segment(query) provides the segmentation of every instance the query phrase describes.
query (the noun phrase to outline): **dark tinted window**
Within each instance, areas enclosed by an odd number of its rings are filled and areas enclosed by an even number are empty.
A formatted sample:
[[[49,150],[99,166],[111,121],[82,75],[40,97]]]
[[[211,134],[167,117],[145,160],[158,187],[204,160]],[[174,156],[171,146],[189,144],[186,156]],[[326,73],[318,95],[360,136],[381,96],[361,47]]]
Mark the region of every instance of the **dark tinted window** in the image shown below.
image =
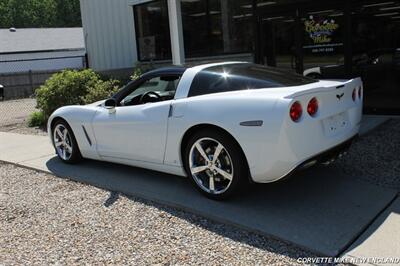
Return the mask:
[[[253,51],[253,11],[252,0],[181,0],[182,20],[185,52],[186,58],[225,54],[247,52]]]
[[[352,75],[361,77],[364,84],[364,98],[363,103],[364,109],[368,112],[384,111],[386,110],[390,112],[399,108],[400,94],[400,69],[396,63],[396,49],[400,48],[400,5],[399,1],[382,1],[375,0],[371,1],[361,1],[354,6],[351,13],[351,19],[352,23],[351,32],[351,37],[353,57],[361,58],[361,60],[353,60],[352,71]]]
[[[227,65],[223,65],[207,68],[199,72],[195,77],[192,83],[188,97],[214,93],[252,89],[271,88],[293,86],[297,86],[317,82],[315,80],[274,68],[251,64],[231,64]]]
[[[158,60],[162,60],[171,59],[170,36],[167,7],[167,0],[159,0],[134,6],[135,30],[138,49],[139,61]]]

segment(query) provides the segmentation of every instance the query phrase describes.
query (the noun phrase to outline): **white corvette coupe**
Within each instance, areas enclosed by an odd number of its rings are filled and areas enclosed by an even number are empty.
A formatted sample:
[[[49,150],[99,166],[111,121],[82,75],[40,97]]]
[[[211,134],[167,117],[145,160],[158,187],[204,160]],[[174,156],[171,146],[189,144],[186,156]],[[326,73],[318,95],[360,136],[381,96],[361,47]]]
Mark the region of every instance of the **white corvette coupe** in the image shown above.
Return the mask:
[[[183,176],[189,176],[197,188],[211,199],[224,199],[240,189],[245,182],[265,183],[277,181],[296,171],[316,164],[330,162],[348,148],[359,130],[362,113],[362,83],[359,78],[346,81],[320,81],[276,69],[248,63],[229,62],[204,65],[189,68],[181,67],[170,67],[152,71],[129,83],[110,99],[85,106],[66,106],[55,111],[49,119],[48,130],[57,154],[61,160],[67,163],[75,163],[84,158],[125,164]]]

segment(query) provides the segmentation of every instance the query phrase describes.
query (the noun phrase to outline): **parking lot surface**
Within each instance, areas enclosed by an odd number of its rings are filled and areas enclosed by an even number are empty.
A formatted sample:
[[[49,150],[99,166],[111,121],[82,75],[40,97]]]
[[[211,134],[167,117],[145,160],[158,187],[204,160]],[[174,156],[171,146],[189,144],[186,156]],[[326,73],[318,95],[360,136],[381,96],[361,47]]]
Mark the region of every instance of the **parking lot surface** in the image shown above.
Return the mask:
[[[329,167],[317,167],[298,174],[288,180],[274,184],[251,186],[248,193],[226,202],[217,202],[206,199],[195,191],[187,179],[131,167],[92,161],[87,161],[77,166],[64,165],[57,159],[47,137],[0,133],[0,160],[41,170],[66,179],[60,179],[47,174],[45,182],[34,181],[34,185],[26,183],[35,190],[28,189],[25,194],[17,190],[21,197],[14,201],[18,204],[32,196],[34,203],[41,192],[43,204],[56,204],[57,211],[51,213],[47,218],[56,220],[65,214],[61,206],[69,206],[71,199],[60,197],[64,193],[73,195],[79,199],[80,204],[74,206],[79,215],[87,213],[89,208],[92,217],[103,210],[90,206],[86,206],[84,202],[92,200],[81,195],[92,195],[78,189],[79,193],[64,188],[47,191],[47,181],[56,180],[61,184],[78,186],[103,191],[104,204],[99,206],[108,208],[123,199],[148,203],[162,209],[174,210],[190,217],[197,217],[213,224],[229,228],[223,233],[205,226],[205,230],[237,242],[249,244],[250,248],[261,249],[266,258],[262,260],[256,255],[257,260],[248,262],[266,262],[270,260],[274,263],[294,264],[296,258],[304,254],[310,256],[321,255],[338,256],[355,245],[360,236],[365,234],[379,219],[384,211],[393,203],[399,190],[398,184],[399,158],[395,152],[399,147],[399,142],[396,136],[399,126],[399,120],[391,120],[370,134],[363,137],[354,144],[348,156]],[[9,182],[11,191],[20,186],[19,171],[17,167],[10,169],[2,165],[0,169],[5,169],[6,173],[1,177],[1,182]],[[8,202],[13,199],[8,191],[1,189],[1,206],[3,213],[19,217],[17,209],[8,212]],[[186,262],[184,258],[173,256],[168,260],[166,255],[161,260],[145,260],[152,263],[163,261]],[[24,170],[30,173],[22,175],[24,182],[30,181],[35,172]],[[114,242],[106,237],[102,241],[124,246],[124,240]],[[72,253],[61,255],[56,252],[59,259],[71,259]],[[18,231],[16,235],[11,234],[12,238],[28,239]],[[154,234],[153,229],[158,230],[155,223],[145,228]],[[228,252],[216,258],[229,258],[234,255]],[[384,225],[385,219],[375,227],[377,232]],[[22,219],[22,229],[32,227]],[[21,214],[24,219],[25,213],[35,206],[28,206]],[[264,239],[265,243],[260,245],[252,239]],[[241,237],[233,237],[236,232],[244,233]],[[61,231],[54,231],[54,237],[58,238]],[[200,259],[203,254],[203,250],[195,256]],[[368,232],[368,237],[373,236],[376,231]],[[73,237],[73,233],[67,232],[67,238]],[[23,257],[23,250],[15,250]],[[182,216],[166,211],[173,216]],[[163,237],[168,237],[171,233],[167,232]],[[6,246],[14,241],[2,243]],[[86,222],[88,226],[97,223]],[[108,220],[109,224],[114,224],[113,220]],[[190,219],[189,224],[197,224]],[[143,233],[136,233],[138,238]],[[5,234],[13,231],[5,230]],[[275,243],[273,239],[281,239]],[[88,186],[79,183],[92,184]],[[244,258],[248,255],[241,254]],[[174,241],[171,245],[176,246]]]

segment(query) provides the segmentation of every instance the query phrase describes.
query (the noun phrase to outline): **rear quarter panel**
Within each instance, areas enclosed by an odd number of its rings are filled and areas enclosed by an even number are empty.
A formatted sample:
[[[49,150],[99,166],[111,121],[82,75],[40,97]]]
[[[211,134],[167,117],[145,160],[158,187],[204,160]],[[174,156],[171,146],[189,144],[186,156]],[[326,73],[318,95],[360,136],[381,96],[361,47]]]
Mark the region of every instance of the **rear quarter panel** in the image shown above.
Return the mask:
[[[276,97],[270,97],[264,94],[259,94],[249,91],[240,91],[242,92],[223,93],[207,95],[175,100],[173,104],[174,115],[169,120],[165,159],[165,163],[170,165],[183,166],[183,163],[180,152],[183,137],[186,131],[197,125],[214,125],[223,129],[230,133],[240,145],[245,155],[251,172],[254,167],[261,164],[265,166],[272,161],[265,158],[267,149],[272,155],[277,143],[276,143],[283,121],[283,117],[286,113],[286,103],[278,101]],[[262,126],[241,126],[240,123],[247,121],[254,121],[259,120],[263,121]]]
[[[362,84],[358,78],[347,82],[335,81],[314,83],[304,86],[270,89],[251,90],[236,92],[214,94],[175,100],[173,104],[173,115],[169,121],[165,156],[164,161],[168,165],[182,166],[183,162],[180,152],[184,133],[194,126],[204,124],[215,125],[229,132],[240,145],[246,157],[253,180],[257,182],[272,182],[284,176],[302,162],[311,157],[343,142],[358,133],[362,110],[362,102],[353,102],[351,96],[352,89]],[[327,118],[344,112],[348,115],[349,129],[340,134],[328,136],[324,133],[322,121]],[[289,108],[294,101],[300,101],[303,107],[303,113],[302,120],[297,123],[290,120],[289,113]],[[316,117],[311,117],[307,114],[306,106],[310,99],[317,94],[320,104],[320,111]],[[262,120],[264,125],[258,127],[241,126],[240,122]],[[344,94],[340,105],[333,103],[336,99],[336,94]],[[339,84],[340,88],[336,89]]]

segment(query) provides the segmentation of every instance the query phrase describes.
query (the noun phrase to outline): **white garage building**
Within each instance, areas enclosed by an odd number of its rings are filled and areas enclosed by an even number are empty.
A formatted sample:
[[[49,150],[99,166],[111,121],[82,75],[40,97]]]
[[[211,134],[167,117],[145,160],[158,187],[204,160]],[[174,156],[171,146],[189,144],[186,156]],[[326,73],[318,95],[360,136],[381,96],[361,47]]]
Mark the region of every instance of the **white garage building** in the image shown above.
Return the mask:
[[[85,49],[82,28],[28,28],[26,29],[0,29],[0,73],[17,73],[31,71],[54,71],[69,68],[77,69],[85,67]]]
[[[54,73],[64,69],[80,69],[85,68],[87,64],[83,33],[82,28],[34,28],[18,29],[12,28],[10,29],[0,29],[0,84],[4,86],[4,90],[0,90],[0,98],[5,99],[20,98],[29,96],[33,94],[36,88],[43,84],[47,78]]]
[[[200,45],[203,47],[195,47],[196,41],[191,42],[189,37],[185,34],[190,34],[191,28],[189,24],[196,21],[188,21],[189,18],[202,19],[206,13],[191,9],[206,1],[194,0],[158,0],[154,1],[146,0],[80,0],[83,26],[86,47],[88,56],[89,67],[99,71],[131,69],[139,62],[145,63],[154,62],[158,64],[181,64],[187,61],[204,61],[224,59],[253,61],[252,47],[248,47],[252,38],[243,37],[249,41],[237,49],[231,49],[233,46],[231,40],[227,34],[223,35],[223,48],[218,51],[201,51],[206,45]],[[233,5],[239,6],[245,4],[249,5],[251,11],[251,0],[242,0],[238,1],[222,0],[226,5],[217,3],[220,11],[211,11],[212,15],[218,16],[223,21],[222,25],[229,25],[229,21],[237,20],[244,26],[252,20],[245,14],[249,8],[242,9],[239,14],[232,14],[225,16],[220,14],[228,14],[227,10]],[[222,29],[210,30],[208,35],[221,35],[217,38],[221,39]],[[183,18],[188,24],[182,24]],[[212,47],[212,43],[208,43],[207,46]],[[244,23],[242,19],[247,19]],[[207,37],[202,40],[207,41]]]

